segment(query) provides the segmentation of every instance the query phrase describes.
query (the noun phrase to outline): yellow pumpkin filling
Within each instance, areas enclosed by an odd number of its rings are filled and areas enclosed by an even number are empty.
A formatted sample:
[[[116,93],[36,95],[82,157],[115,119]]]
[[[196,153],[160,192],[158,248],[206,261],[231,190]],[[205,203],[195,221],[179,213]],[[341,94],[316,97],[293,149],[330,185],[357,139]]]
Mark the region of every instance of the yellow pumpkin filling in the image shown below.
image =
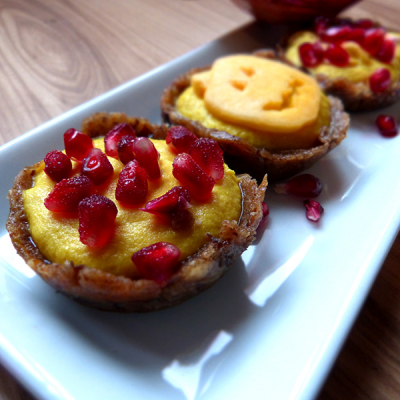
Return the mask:
[[[242,138],[255,147],[275,150],[309,148],[315,146],[321,127],[330,125],[330,112],[328,99],[324,96],[313,78],[297,70],[279,62],[246,55],[237,55],[218,59],[209,71],[192,75],[191,84],[179,97],[176,104],[178,111],[187,118],[200,122],[204,127],[222,130]]]
[[[338,67],[326,61],[314,68],[306,68],[312,75],[323,74],[331,78],[335,78],[344,77],[354,83],[363,82],[367,84],[371,74],[379,68],[387,68],[391,73],[392,80],[400,80],[400,45],[396,46],[395,54],[393,60],[389,63],[383,63],[373,57],[357,43],[353,41],[342,42],[341,46],[348,52],[350,57],[349,64],[344,67]],[[299,54],[299,47],[304,43],[315,43],[321,39],[315,33],[308,31],[301,31],[293,35],[289,40],[287,49],[285,53],[286,58],[295,65],[301,67],[302,63]],[[400,35],[396,33],[388,32],[387,36],[394,39],[397,43],[400,39]]]
[[[55,183],[44,173],[44,163],[42,162],[34,177],[34,186],[23,193],[24,208],[29,222],[32,238],[44,256],[53,262],[62,264],[66,261],[72,261],[76,265],[84,264],[90,267],[100,269],[113,274],[135,278],[139,277],[131,258],[133,253],[156,242],[162,241],[172,243],[180,249],[182,260],[192,255],[208,241],[208,233],[217,238],[223,220],[239,220],[241,212],[241,193],[235,173],[225,165],[225,173],[223,179],[217,181],[213,189],[211,198],[207,202],[199,203],[192,199],[190,210],[194,218],[194,225],[189,229],[174,231],[170,225],[151,214],[138,209],[146,204],[133,208],[123,207],[115,198],[115,189],[123,164],[118,160],[108,157],[114,169],[114,174],[111,180],[97,187],[97,192],[113,200],[118,209],[115,234],[111,241],[103,248],[97,249],[89,248],[80,241],[78,229],[79,219],[49,211],[44,205],[44,200],[54,187]],[[176,155],[170,151],[165,141],[152,140],[160,155],[159,161],[162,177],[155,181],[148,181],[149,193],[146,202],[161,196],[173,187],[181,185],[172,174],[172,163]],[[104,151],[104,140],[98,137],[94,142],[96,146]],[[73,163],[74,172],[78,173],[77,163]]]

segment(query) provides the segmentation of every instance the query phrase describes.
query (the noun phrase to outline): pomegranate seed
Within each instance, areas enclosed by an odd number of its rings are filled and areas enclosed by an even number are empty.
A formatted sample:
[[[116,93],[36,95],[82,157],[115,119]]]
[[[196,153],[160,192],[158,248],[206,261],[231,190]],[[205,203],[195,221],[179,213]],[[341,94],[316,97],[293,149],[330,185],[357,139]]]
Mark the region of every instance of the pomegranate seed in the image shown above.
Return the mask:
[[[148,193],[147,174],[145,169],[141,167],[137,160],[132,160],[122,170],[119,177],[115,194],[116,199],[125,205],[135,205],[144,202]]]
[[[340,44],[345,41],[349,39],[349,35],[350,37],[352,29],[349,25],[345,25],[343,26],[337,26],[331,27],[322,32],[321,32],[320,36],[322,40],[329,43]]]
[[[190,149],[189,153],[197,164],[209,175],[216,181],[222,179],[224,175],[224,167],[223,152],[218,144],[215,140],[206,138],[202,138],[195,141],[192,145]]]
[[[306,209],[306,215],[307,219],[313,222],[318,222],[323,214],[324,210],[320,203],[316,201],[311,199],[304,200],[304,202]]]
[[[195,162],[192,156],[186,153],[182,153],[175,157],[173,164],[173,174],[176,179],[182,183],[182,184],[197,201],[204,201],[210,197],[214,184],[214,179],[204,172],[202,168]]]
[[[379,51],[375,54],[375,58],[380,61],[384,63],[390,63],[393,59],[395,55],[396,48],[396,44],[394,40],[389,38],[385,39]]]
[[[74,128],[69,128],[64,134],[64,142],[66,154],[71,158],[81,161],[85,158],[91,148],[92,149],[94,147],[93,140],[89,136],[85,135]]]
[[[374,23],[372,20],[368,19],[360,19],[358,20],[353,22],[354,27],[359,28],[365,29],[370,29],[374,27]]]
[[[179,209],[186,209],[191,207],[190,203],[191,197],[187,190],[180,186],[175,186],[163,195],[148,202],[145,207],[142,211],[148,212],[159,216],[163,216],[167,214],[174,212]]]
[[[376,119],[376,124],[382,136],[387,137],[393,137],[397,135],[398,133],[398,127],[395,119],[393,116],[385,115],[379,115]]]
[[[132,254],[132,259],[139,273],[143,278],[153,280],[160,284],[162,284],[170,278],[177,268],[179,264],[180,250],[173,244],[165,242],[157,242]]]
[[[301,197],[308,197],[313,198],[319,196],[322,190],[323,186],[321,182],[318,178],[311,174],[302,174],[292,178],[285,183],[281,183],[275,184],[274,189],[276,193],[283,194],[289,194]]]
[[[148,175],[149,179],[153,180],[161,177],[161,173],[158,161],[159,158],[159,154],[151,140],[146,137],[139,137],[133,142],[132,146],[135,157],[139,162],[141,166],[145,169]]]
[[[80,201],[89,196],[94,192],[94,185],[92,181],[85,176],[78,176],[68,179],[64,179],[57,183],[44,201],[44,204],[47,209],[53,212],[77,212]]]
[[[317,66],[323,62],[324,56],[324,50],[319,42],[311,43],[307,42],[302,44],[299,48],[299,54],[302,64],[307,68],[312,68]]]
[[[132,126],[126,123],[122,123],[117,125],[106,134],[104,138],[105,147],[105,151],[107,155],[114,158],[118,158],[118,154],[117,147],[118,143],[124,136],[128,135],[136,137],[136,134]]]
[[[369,81],[369,83],[371,91],[376,92],[376,93],[383,92],[387,89],[388,89],[391,83],[391,74],[389,70],[385,68],[379,68],[370,76]]]
[[[345,49],[340,46],[335,44],[332,44],[328,46],[328,47],[325,51],[325,58],[332,64],[339,67],[344,67],[348,65],[349,63],[350,58],[348,53]]]
[[[136,139],[136,137],[132,135],[126,135],[118,142],[117,149],[118,155],[120,160],[123,164],[127,164],[128,162],[133,160],[135,157],[133,150],[133,144]]]
[[[262,203],[263,219],[267,217],[269,214],[269,210],[268,205],[264,202]]]
[[[105,154],[99,148],[94,148],[89,151],[88,155],[84,158],[82,168],[82,175],[88,176],[96,186],[104,183],[107,179],[113,175],[113,168],[110,162]]]
[[[54,150],[48,153],[47,153],[44,159],[45,166],[44,171],[53,181],[58,182],[69,177],[70,173],[72,169],[72,165],[71,161],[68,156],[67,156],[62,152],[58,150]]]
[[[260,223],[260,226],[266,221],[269,215],[269,209],[268,205],[264,202],[262,204],[262,213],[263,211],[262,219]]]
[[[364,39],[362,43],[362,47],[370,54],[374,56],[382,47],[384,42],[385,38],[386,31],[382,28],[374,28],[366,30]]]
[[[178,153],[189,152],[190,148],[192,144],[198,138],[190,131],[182,126],[174,126],[169,129],[166,139],[166,143],[171,147]]]
[[[106,197],[95,194],[80,201],[78,208],[79,228],[80,241],[84,244],[90,247],[101,247],[107,244],[114,234],[114,224],[118,211],[116,206],[113,201]]]
[[[365,35],[365,31],[364,29],[355,27],[356,28],[352,28],[348,36],[348,39],[346,40],[357,42],[355,43],[362,44],[364,41]]]

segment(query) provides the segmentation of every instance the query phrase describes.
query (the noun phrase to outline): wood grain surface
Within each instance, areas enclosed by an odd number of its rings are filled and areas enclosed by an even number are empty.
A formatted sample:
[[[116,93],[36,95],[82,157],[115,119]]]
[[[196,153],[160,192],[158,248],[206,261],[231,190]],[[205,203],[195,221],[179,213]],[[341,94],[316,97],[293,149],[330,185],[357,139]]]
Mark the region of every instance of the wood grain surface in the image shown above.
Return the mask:
[[[94,97],[111,89],[251,21],[252,17],[236,7],[228,0],[0,0],[0,91],[1,95],[0,120],[0,145]],[[341,399],[385,400],[400,398],[400,236],[395,241],[367,300],[319,396],[320,400]],[[386,25],[400,30],[400,0],[364,0],[344,13],[355,18],[371,17]],[[0,365],[0,400],[31,400],[34,398]]]

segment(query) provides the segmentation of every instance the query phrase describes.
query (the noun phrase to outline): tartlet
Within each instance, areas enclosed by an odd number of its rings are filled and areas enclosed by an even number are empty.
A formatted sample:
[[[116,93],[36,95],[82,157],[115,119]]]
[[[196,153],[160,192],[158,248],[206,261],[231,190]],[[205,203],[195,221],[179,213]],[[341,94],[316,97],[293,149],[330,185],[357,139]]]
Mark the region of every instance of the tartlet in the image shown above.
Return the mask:
[[[260,185],[248,175],[241,176],[239,185],[242,196],[242,208],[239,221],[222,221],[218,237],[209,236],[207,243],[181,263],[178,270],[162,285],[150,279],[138,278],[134,279],[124,276],[117,276],[111,273],[85,265],[76,265],[68,259],[63,263],[55,263],[45,257],[33,240],[28,219],[24,208],[23,197],[24,191],[32,187],[35,174],[41,163],[22,169],[15,180],[14,187],[9,191],[10,213],[6,226],[17,252],[38,275],[58,291],[81,303],[104,310],[123,312],[144,312],[162,309],[176,305],[205,290],[218,280],[228,269],[233,259],[239,256],[254,240],[257,228],[263,217],[263,200],[267,182],[266,177]],[[121,113],[97,113],[84,120],[81,131],[91,137],[103,136],[116,125],[125,121],[134,128],[138,136],[150,136],[155,139],[165,139],[168,129],[166,125],[155,125],[144,119],[131,117]]]
[[[332,96],[327,97],[330,111],[330,121],[329,126],[324,126],[319,129],[318,134],[313,145],[306,148],[286,149],[275,150],[253,145],[246,140],[222,130],[208,127],[197,121],[182,115],[177,108],[177,102],[180,96],[190,87],[192,76],[210,70],[211,66],[200,68],[195,68],[176,78],[163,92],[161,99],[162,120],[166,123],[185,126],[199,137],[214,138],[224,151],[225,162],[238,173],[247,173],[259,180],[267,173],[269,182],[277,181],[288,178],[311,166],[339,144],[346,137],[349,124],[349,117],[343,110],[343,106],[340,100]],[[271,50],[260,50],[253,55],[266,60],[277,60],[275,52]]]
[[[281,59],[309,73],[316,78],[324,92],[342,99],[346,111],[352,112],[376,110],[390,105],[400,100],[400,48],[399,44],[400,36],[398,32],[390,31],[369,20],[357,20],[339,19],[331,20],[322,18],[317,19],[313,27],[305,30],[294,32],[283,38],[278,48]],[[298,48],[305,43],[316,44],[325,50],[330,46],[336,45],[348,52],[349,60],[347,64],[337,66],[325,57],[322,61],[315,66],[302,62]],[[384,89],[371,90],[370,77],[377,70],[386,70],[390,72],[389,82]],[[343,55],[339,54],[339,64]],[[365,39],[367,34],[372,39]],[[377,44],[375,49],[375,43],[381,43],[381,47]]]

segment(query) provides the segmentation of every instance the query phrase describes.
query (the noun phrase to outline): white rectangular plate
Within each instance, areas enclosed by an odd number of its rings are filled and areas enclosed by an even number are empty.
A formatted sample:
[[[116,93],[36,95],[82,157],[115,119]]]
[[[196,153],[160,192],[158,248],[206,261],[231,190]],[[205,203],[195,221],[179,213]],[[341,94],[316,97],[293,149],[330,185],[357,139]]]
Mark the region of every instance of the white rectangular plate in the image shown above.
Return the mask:
[[[312,399],[316,395],[338,352],[397,232],[400,220],[400,182],[398,178],[400,167],[400,138],[383,139],[373,126],[377,113],[353,115],[348,139],[310,170],[325,184],[319,200],[326,210],[319,225],[308,221],[301,200],[275,194],[270,187],[266,194],[270,215],[265,230],[225,277],[207,292],[173,309],[142,315],[123,315],[100,312],[79,305],[65,298],[41,281],[15,254],[4,227],[8,212],[7,192],[17,174],[24,166],[33,164],[54,148],[63,149],[62,134],[68,127],[79,127],[83,118],[95,111],[121,111],[160,122],[159,101],[162,90],[176,76],[192,67],[206,65],[220,55],[257,49],[273,44],[281,32],[267,32],[255,24],[241,29],[91,101],[51,121],[0,148],[1,191],[0,286],[0,360],[40,399],[106,400],[111,399],[203,400],[222,399]],[[384,112],[398,115],[400,107],[394,106]]]

